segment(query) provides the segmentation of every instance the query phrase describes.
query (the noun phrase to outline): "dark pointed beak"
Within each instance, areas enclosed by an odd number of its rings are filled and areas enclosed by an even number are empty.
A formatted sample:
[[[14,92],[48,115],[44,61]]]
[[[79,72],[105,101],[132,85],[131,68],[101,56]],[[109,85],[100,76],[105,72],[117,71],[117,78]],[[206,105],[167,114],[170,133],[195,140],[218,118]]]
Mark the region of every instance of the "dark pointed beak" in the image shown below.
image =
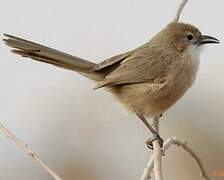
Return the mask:
[[[202,37],[200,41],[199,40],[199,45],[206,44],[216,43],[220,43],[221,42],[217,39],[211,36],[206,35],[202,35]]]

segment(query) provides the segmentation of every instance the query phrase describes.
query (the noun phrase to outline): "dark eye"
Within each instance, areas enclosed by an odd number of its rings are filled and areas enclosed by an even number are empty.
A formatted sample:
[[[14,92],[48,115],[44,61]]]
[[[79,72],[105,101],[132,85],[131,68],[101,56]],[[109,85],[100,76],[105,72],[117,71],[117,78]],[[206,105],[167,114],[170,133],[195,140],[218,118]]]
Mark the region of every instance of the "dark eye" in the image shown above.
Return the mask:
[[[188,36],[187,34],[187,39],[190,40],[194,39],[193,38],[193,37],[190,33]]]

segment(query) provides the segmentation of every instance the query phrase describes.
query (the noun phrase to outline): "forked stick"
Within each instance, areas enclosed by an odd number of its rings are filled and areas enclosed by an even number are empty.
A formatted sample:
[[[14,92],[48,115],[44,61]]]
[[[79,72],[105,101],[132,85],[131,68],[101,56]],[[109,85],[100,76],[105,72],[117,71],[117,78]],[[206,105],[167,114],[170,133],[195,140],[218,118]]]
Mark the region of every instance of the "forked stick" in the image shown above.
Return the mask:
[[[176,145],[183,148],[190,156],[194,159],[198,166],[200,171],[200,176],[205,180],[210,180],[210,179],[200,159],[196,153],[194,152],[190,146],[188,146],[186,141],[182,141],[177,139],[176,137],[172,137],[172,138],[167,139],[165,143],[164,144],[162,150],[164,154],[168,148],[169,149],[171,146],[172,145]],[[150,160],[148,162],[145,168],[142,176],[140,180],[146,180],[151,179],[151,174],[154,167],[154,157],[152,156]]]

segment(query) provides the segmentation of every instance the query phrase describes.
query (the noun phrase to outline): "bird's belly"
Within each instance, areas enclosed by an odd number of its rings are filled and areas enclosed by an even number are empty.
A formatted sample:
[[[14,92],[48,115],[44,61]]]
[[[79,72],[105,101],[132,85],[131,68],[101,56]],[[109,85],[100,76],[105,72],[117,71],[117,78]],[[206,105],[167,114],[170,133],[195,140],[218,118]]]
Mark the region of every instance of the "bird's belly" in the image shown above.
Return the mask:
[[[179,100],[192,85],[194,83],[197,71],[197,66],[191,65],[187,66],[178,73],[171,82],[167,84],[149,83],[142,83],[126,85],[119,86],[112,89],[113,93],[119,100],[123,104],[124,104],[127,109],[132,112],[139,113],[146,117],[154,117],[159,115],[163,113]]]

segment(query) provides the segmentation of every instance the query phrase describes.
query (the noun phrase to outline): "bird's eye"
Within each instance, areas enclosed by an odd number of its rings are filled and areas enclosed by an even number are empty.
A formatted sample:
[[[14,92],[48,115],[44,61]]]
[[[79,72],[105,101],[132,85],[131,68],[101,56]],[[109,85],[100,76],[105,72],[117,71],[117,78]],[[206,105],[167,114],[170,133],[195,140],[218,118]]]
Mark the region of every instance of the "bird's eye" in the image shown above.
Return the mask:
[[[189,41],[193,39],[193,37],[190,33],[189,35],[188,33],[187,38]]]

